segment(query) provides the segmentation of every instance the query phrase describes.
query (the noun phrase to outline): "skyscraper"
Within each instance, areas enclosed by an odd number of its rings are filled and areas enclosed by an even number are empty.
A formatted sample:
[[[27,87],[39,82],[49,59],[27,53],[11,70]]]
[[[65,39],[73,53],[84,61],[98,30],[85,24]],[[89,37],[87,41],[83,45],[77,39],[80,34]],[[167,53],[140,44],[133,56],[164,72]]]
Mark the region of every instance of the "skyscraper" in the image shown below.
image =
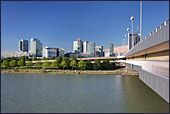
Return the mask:
[[[113,56],[114,56],[114,43],[111,42],[110,45],[110,57]]]
[[[28,52],[28,40],[21,39],[20,41],[19,39],[19,46],[18,51],[24,52]]]
[[[84,41],[86,42],[83,42],[83,53],[87,53],[87,45],[88,41]]]
[[[96,46],[95,49],[95,56],[98,57],[103,57],[104,56],[103,47],[104,46]]]
[[[140,34],[135,33],[135,35],[134,33],[132,37],[132,34],[128,34],[128,42],[129,46],[128,44],[128,50],[129,50],[135,46],[139,41],[140,43]],[[133,39],[133,40],[132,41],[132,39]],[[133,41],[134,41],[134,42],[133,43]]]
[[[42,43],[40,42],[41,41],[35,38],[31,38],[31,47],[30,54],[34,57],[42,57]]]
[[[80,53],[83,52],[83,41],[80,40],[82,39],[77,39],[78,50]]]
[[[95,57],[95,43],[93,42],[89,42],[91,43],[87,43],[87,53],[92,54],[93,57]]]
[[[77,44],[77,41],[74,41],[73,44],[73,52],[77,52],[77,46],[78,48]]]
[[[74,41],[73,44],[73,52],[75,52],[82,53],[83,51],[83,43],[81,39],[77,39],[77,41]]]

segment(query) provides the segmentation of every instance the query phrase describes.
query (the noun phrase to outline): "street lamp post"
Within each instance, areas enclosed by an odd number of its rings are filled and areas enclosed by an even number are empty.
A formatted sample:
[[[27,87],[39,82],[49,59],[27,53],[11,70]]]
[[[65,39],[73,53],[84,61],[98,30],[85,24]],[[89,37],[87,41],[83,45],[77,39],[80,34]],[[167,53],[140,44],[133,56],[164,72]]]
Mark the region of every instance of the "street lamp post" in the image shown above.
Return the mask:
[[[132,48],[134,47],[134,43],[133,30],[133,23],[134,17],[132,15],[130,19],[132,22]]]
[[[125,39],[125,46],[127,43],[126,39],[127,35],[126,34],[124,35]]]
[[[128,36],[128,51],[129,49],[129,41],[130,43],[129,38],[129,30],[131,29],[127,28]]]

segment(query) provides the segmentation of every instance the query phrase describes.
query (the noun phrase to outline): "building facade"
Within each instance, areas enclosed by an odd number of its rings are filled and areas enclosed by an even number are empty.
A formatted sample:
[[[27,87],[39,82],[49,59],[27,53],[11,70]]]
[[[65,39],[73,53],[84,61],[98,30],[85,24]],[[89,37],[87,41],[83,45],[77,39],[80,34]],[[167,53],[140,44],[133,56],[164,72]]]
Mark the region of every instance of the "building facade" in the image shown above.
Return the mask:
[[[104,57],[110,57],[110,49],[105,49],[103,51],[104,53]]]
[[[28,52],[28,40],[21,39],[20,41],[19,39],[18,51],[24,52]]]
[[[84,41],[86,42],[83,42],[83,53],[87,53],[87,45],[88,41]]]
[[[73,52],[77,52],[77,46],[78,48],[77,41],[74,41],[73,44]]]
[[[134,33],[132,37],[132,34],[128,34],[128,50],[129,50],[135,46],[136,44],[140,42],[140,37],[141,35],[136,33],[135,34]]]
[[[104,46],[96,46],[95,49],[95,57],[103,57],[104,56],[103,47]]]
[[[1,58],[14,57],[28,56],[28,53],[27,52],[17,51],[15,52],[1,52]]]
[[[31,38],[31,44],[30,55],[33,57],[42,57],[42,43],[40,42],[41,41],[35,38]]]
[[[79,53],[82,53],[83,51],[83,41],[81,39],[77,39],[77,41],[74,41],[73,44],[73,52],[77,53],[75,52]]]
[[[111,42],[110,45],[110,57],[114,56],[114,43]]]
[[[81,39],[77,39],[77,43],[78,47],[77,49],[79,53],[82,53],[83,51],[83,41]]]
[[[65,54],[64,48],[58,48],[58,56],[63,57]]]
[[[46,46],[45,48],[44,46],[43,53],[43,57],[49,58],[50,57],[57,57],[58,53],[58,49],[56,48],[54,48]]]
[[[89,42],[91,43],[87,43],[87,54],[88,52],[91,56],[92,54],[92,57],[95,57],[95,43],[93,42]]]

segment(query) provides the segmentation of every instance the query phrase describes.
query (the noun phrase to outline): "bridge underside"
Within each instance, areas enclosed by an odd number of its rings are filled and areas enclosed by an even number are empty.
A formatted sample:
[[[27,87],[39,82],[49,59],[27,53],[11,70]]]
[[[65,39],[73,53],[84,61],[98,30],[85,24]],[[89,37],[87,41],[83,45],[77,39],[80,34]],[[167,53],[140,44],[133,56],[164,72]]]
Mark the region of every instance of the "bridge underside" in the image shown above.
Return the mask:
[[[169,41],[165,42],[161,44],[154,46],[150,48],[136,53],[126,57],[126,60],[169,60]]]

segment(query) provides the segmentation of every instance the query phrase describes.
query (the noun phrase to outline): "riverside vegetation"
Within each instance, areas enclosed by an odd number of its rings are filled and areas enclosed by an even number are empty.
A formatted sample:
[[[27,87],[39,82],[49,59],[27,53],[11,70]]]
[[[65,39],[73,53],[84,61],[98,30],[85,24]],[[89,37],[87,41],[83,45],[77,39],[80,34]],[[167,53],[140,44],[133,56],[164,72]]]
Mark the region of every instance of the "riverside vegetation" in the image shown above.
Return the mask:
[[[80,60],[80,61],[76,59],[78,57],[69,57],[71,58],[65,57],[61,57],[53,58],[55,57],[47,58],[42,58],[42,59],[34,57],[33,58],[29,58],[25,56],[23,56],[19,58],[13,57],[8,57],[5,59],[1,59],[1,69],[4,73],[5,71],[20,72],[27,72],[29,71],[38,73],[37,72],[37,71],[41,73],[53,72],[58,73],[63,73],[64,70],[64,73],[81,73],[82,75],[82,72],[87,74],[92,72],[98,74],[107,74],[105,73],[112,74],[118,74],[123,73],[123,70],[119,67],[114,63],[110,63],[109,60],[101,60],[104,62],[102,62],[99,60],[95,60],[92,64],[90,60],[86,61]],[[52,62],[46,62],[48,61],[42,62],[39,60],[56,60]],[[131,72],[130,75],[132,74],[133,76],[134,72]],[[31,62],[34,61],[35,63]],[[101,72],[104,71],[105,69],[105,72]],[[107,73],[106,71],[107,69]],[[129,75],[128,73],[127,75]],[[117,70],[118,69],[120,70]],[[127,71],[126,72],[127,74]],[[136,72],[135,73],[136,75]]]

